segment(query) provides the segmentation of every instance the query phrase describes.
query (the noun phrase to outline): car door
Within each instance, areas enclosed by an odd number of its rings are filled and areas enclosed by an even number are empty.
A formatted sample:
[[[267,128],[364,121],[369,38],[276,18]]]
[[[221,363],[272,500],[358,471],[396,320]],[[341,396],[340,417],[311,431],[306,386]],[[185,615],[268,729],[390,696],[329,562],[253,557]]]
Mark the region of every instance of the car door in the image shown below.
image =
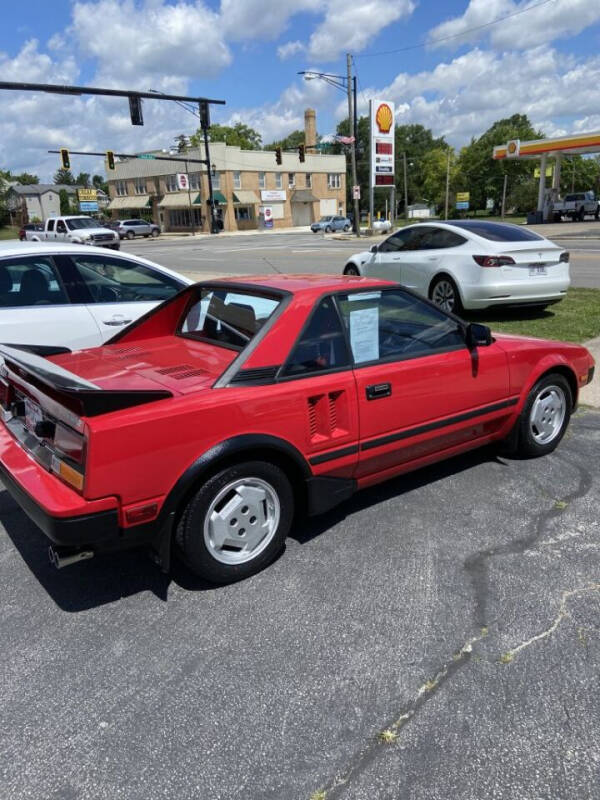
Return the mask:
[[[357,390],[360,433],[360,452],[357,477],[366,478],[436,454],[467,447],[495,433],[506,420],[517,400],[509,396],[509,379],[506,355],[496,344],[471,351],[466,346],[463,326],[454,318],[401,288],[347,293],[338,300],[353,356]]]
[[[8,257],[0,259],[0,342],[5,343],[53,345],[79,349],[101,345],[100,331],[92,315],[84,304],[78,302],[76,277],[72,267],[63,271],[55,258],[48,256],[30,256]]]
[[[56,222],[54,240],[59,241],[65,241],[67,238],[68,231],[66,223],[63,219],[58,219]]]
[[[172,296],[186,284],[149,266],[125,257],[80,253],[69,256],[87,290],[87,308],[94,318],[100,330],[102,341],[106,341],[125,326],[138,318],[161,302]]]
[[[405,244],[409,240],[411,229],[398,231],[379,244],[376,251],[372,256],[370,261],[366,264],[368,275],[399,282],[401,273],[401,265]]]
[[[405,286],[427,297],[432,278],[443,268],[444,258],[452,249],[458,247],[466,242],[465,238],[454,232],[446,229],[432,226],[421,226],[412,230],[416,233],[411,238],[410,246],[405,254],[401,263],[400,282]]]

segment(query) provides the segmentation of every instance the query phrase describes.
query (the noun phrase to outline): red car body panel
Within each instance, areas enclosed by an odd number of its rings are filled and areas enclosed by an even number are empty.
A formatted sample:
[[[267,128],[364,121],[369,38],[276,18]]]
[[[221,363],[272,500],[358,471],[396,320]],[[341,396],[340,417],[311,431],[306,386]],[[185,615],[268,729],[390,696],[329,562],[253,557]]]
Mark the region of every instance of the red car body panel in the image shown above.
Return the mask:
[[[284,364],[317,302],[327,294],[394,286],[384,281],[358,277],[277,275],[238,281],[231,279],[208,284],[284,292],[280,308],[258,339],[241,352],[175,335],[179,321],[200,286],[191,286],[147,315],[102,348],[49,356],[49,361],[109,392],[166,390],[170,395],[151,402],[80,418],[80,428],[87,441],[84,484],[80,491],[70,487],[38,463],[2,424],[0,428],[0,469],[26,507],[29,501],[51,518],[79,518],[100,512],[116,514],[120,546],[126,547],[147,524],[178,512],[172,497],[182,503],[184,478],[234,452],[270,460],[276,452],[295,461],[295,482],[333,478],[359,488],[507,436],[516,421],[531,387],[548,369],[563,369],[575,388],[588,382],[594,362],[585,348],[577,345],[500,335],[487,347],[456,349],[408,359],[259,383],[218,382],[233,369],[252,378],[251,370],[273,369]],[[8,378],[60,420],[60,391],[52,397],[14,366]],[[381,381],[391,384],[391,395],[373,403],[366,400],[366,387]],[[142,523],[131,512],[140,510]]]

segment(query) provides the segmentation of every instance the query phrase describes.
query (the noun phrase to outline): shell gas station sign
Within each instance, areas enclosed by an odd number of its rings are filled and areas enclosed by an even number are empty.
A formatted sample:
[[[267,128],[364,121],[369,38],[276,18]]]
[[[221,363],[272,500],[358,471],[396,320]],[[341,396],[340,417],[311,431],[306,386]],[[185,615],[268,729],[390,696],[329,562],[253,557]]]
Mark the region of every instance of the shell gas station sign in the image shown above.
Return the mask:
[[[376,187],[394,185],[394,159],[395,127],[394,123],[395,109],[394,103],[390,101],[370,100],[371,139],[371,186]]]

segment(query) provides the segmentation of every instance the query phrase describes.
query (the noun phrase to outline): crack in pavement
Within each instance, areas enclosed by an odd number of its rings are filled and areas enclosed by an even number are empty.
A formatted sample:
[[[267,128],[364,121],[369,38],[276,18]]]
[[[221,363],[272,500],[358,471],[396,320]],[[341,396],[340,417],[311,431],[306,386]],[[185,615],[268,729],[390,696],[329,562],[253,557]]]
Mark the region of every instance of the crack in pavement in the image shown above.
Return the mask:
[[[574,491],[564,497],[559,505],[555,504],[549,509],[538,514],[532,533],[504,544],[478,551],[465,560],[464,568],[473,586],[475,607],[474,611],[475,623],[481,633],[469,639],[436,674],[433,680],[428,681],[421,686],[412,702],[407,705],[399,716],[375,736],[370,738],[365,747],[352,758],[349,767],[343,772],[338,774],[318,792],[320,796],[329,800],[335,800],[353,780],[376,758],[383,741],[394,742],[399,731],[413,719],[421,709],[441,688],[450,679],[471,660],[472,648],[488,634],[487,615],[487,603],[489,591],[488,561],[499,556],[521,554],[530,549],[541,539],[550,520],[561,515],[566,507],[589,492],[593,483],[592,474],[581,465],[564,458],[559,459],[573,468],[579,475],[579,482]],[[600,584],[593,584],[589,586],[563,593],[558,616],[550,628],[516,647],[509,661],[513,658],[515,653],[537,641],[551,635],[568,613],[565,606],[570,596],[581,592],[600,589]]]

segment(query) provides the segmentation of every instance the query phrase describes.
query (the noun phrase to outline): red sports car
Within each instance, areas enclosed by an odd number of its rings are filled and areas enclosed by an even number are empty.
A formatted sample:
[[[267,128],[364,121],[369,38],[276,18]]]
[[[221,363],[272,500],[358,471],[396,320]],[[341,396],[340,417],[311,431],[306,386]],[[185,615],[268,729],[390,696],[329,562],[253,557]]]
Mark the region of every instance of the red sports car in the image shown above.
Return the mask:
[[[52,541],[51,556],[58,567],[103,552],[147,545],[166,569],[173,545],[196,573],[217,584],[244,578],[266,566],[281,550],[296,512],[320,513],[349,497],[356,490],[490,442],[502,442],[524,456],[538,456],[552,451],[564,434],[580,388],[592,379],[595,363],[586,348],[576,345],[490,333],[486,326],[464,322],[396,284],[366,277],[276,276],[202,283],[188,287],[98,348],[74,352],[46,347],[1,345],[0,389],[3,423],[0,427],[0,475],[9,492]]]

